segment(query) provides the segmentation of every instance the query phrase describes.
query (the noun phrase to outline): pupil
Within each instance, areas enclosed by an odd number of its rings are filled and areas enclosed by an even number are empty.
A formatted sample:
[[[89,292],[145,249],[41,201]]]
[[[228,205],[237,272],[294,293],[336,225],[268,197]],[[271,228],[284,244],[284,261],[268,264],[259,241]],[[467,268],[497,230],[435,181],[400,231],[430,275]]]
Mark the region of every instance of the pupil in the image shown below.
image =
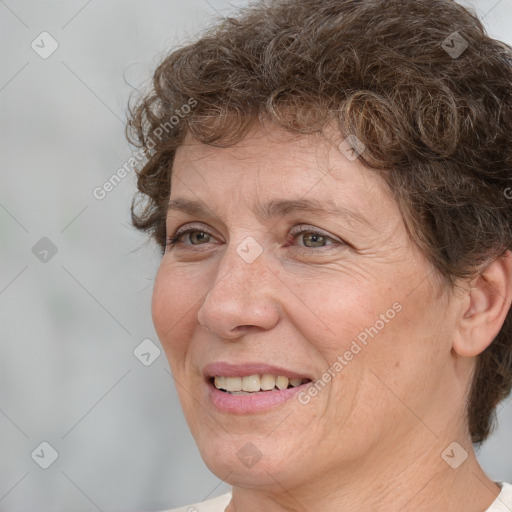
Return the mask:
[[[198,232],[198,235],[196,235],[196,238],[199,238],[199,242],[201,241],[201,237],[206,236],[208,236],[208,234],[203,232]]]
[[[317,239],[315,240],[317,241],[313,240],[313,244],[315,244],[319,239],[323,239],[324,237],[321,235],[313,234],[309,234],[311,235],[306,236],[306,239]]]

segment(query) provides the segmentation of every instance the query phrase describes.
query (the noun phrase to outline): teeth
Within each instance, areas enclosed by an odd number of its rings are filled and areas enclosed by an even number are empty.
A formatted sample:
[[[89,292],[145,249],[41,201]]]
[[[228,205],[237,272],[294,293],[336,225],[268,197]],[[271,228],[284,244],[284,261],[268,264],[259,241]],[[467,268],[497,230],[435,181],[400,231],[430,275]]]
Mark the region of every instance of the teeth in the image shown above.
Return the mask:
[[[246,376],[242,378],[242,390],[248,392],[255,392],[260,391],[260,380],[259,375],[253,375],[251,376]]]
[[[289,379],[287,377],[279,376],[278,376],[276,380],[276,387],[281,390],[283,390],[287,388],[289,383]]]
[[[226,377],[222,376],[217,376],[214,381],[215,387],[218,389],[226,389]]]
[[[225,377],[226,381],[226,390],[232,392],[237,391],[241,391],[242,389],[242,378],[240,377]]]
[[[263,375],[255,375],[240,377],[216,376],[214,382],[216,388],[233,393],[242,394],[263,391],[270,391],[276,389],[283,390],[288,388],[289,386],[294,387],[300,386],[304,382],[302,378],[290,378],[283,376],[275,376],[268,373]]]
[[[260,380],[260,385],[262,390],[267,391],[274,389],[276,382],[276,377],[273,375],[268,374],[264,374]]]

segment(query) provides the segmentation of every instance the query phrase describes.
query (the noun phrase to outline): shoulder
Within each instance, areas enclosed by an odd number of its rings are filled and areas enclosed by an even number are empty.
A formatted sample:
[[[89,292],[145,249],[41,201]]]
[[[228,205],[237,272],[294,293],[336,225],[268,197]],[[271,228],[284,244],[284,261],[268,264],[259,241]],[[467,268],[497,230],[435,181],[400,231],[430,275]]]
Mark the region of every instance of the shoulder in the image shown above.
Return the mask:
[[[224,512],[225,508],[229,503],[231,499],[231,493],[228,493],[213,499],[208,500],[177,508],[171,509],[166,510],[161,512]]]
[[[484,512],[510,512],[512,509],[512,484],[505,482],[495,482],[502,488],[500,493],[490,507]]]

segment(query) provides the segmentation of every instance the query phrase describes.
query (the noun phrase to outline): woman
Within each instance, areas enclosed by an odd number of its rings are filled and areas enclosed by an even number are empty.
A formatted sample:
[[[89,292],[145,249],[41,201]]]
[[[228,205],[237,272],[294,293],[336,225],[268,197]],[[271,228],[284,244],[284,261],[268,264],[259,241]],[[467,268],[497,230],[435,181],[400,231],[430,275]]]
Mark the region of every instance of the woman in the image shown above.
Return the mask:
[[[219,24],[194,43],[172,52],[155,71],[154,88],[133,107],[129,126],[132,140],[145,150],[148,160],[138,171],[138,188],[147,202],[132,204],[133,225],[149,233],[162,249],[162,260],[155,282],[152,307],[154,325],[169,362],[187,421],[208,469],[232,486],[231,494],[177,510],[221,512],[342,511],[512,511],[512,485],[490,480],[478,463],[474,451],[491,433],[496,406],[509,395],[512,381],[512,203],[506,191],[512,186],[512,49],[488,37],[477,18],[451,0],[280,0],[257,3]]]

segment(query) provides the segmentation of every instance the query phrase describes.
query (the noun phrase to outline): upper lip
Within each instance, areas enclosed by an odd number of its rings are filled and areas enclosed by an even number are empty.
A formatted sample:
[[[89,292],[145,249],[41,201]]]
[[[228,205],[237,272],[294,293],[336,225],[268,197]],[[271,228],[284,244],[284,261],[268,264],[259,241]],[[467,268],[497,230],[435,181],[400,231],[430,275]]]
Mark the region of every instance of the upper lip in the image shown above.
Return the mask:
[[[203,370],[203,375],[208,379],[216,376],[239,377],[268,374],[279,376],[284,376],[290,378],[304,378],[312,380],[311,378],[303,373],[299,373],[285,368],[273,365],[269,365],[264,363],[252,362],[233,364],[225,362],[215,362],[205,366]]]

